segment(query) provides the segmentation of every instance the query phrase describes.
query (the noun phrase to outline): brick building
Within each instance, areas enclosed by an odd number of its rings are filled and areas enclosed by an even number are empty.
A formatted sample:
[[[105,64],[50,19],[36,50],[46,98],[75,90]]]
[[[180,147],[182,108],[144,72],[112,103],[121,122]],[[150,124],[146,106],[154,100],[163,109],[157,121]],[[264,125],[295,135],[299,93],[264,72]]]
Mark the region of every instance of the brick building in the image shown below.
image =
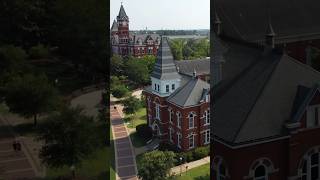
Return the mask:
[[[310,0],[302,1],[265,1],[259,0],[254,2],[246,0],[235,1],[227,0],[215,0],[215,12],[213,20],[214,28],[213,43],[214,55],[212,65],[214,70],[211,74],[214,84],[213,89],[214,109],[212,126],[214,135],[211,177],[215,180],[229,179],[234,180],[320,180],[320,122],[319,118],[320,96],[319,87],[320,73],[310,66],[310,48],[319,48],[320,23],[313,17],[320,17],[319,2]]]
[[[156,55],[160,42],[160,36],[157,34],[139,34],[132,32],[129,31],[129,18],[126,13],[124,9],[123,5],[121,5],[119,13],[116,20],[114,20],[111,29],[111,42],[112,52],[116,54],[118,54],[122,56],[128,56],[130,55],[136,57],[140,57],[146,55]]]
[[[199,146],[208,145],[210,142],[210,122],[209,93],[209,84],[197,75],[197,70],[201,71],[204,78],[204,72],[208,73],[210,67],[206,66],[207,70],[200,65],[196,67],[190,67],[191,63],[187,62],[182,63],[178,66],[174,60],[166,37],[162,37],[155,65],[151,77],[152,84],[144,89],[143,93],[146,98],[146,103],[148,124],[154,132],[154,136],[158,137],[162,141],[168,142],[174,145],[182,151],[186,151]],[[209,64],[209,60],[204,61],[199,61],[199,64],[205,65]],[[190,75],[190,68],[194,70]]]

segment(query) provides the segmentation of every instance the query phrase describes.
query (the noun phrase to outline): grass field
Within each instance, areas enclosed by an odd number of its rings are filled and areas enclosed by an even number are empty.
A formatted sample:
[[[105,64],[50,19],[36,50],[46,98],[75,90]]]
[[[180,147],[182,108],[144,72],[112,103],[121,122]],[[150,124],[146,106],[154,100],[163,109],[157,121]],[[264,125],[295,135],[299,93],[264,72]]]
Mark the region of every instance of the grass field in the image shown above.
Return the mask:
[[[128,128],[137,128],[135,127],[141,124],[145,124],[147,123],[146,116],[146,108],[140,108],[135,114],[131,115],[125,115],[124,121],[130,124],[127,125]]]
[[[203,165],[192,169],[187,171],[186,173],[182,173],[182,176],[175,176],[175,180],[209,180],[210,178],[210,163]]]
[[[110,149],[106,147],[104,148],[98,149],[98,150],[90,155],[87,159],[83,160],[82,165],[81,167],[76,168],[76,175],[79,177],[88,178],[92,179],[93,178],[99,180],[103,180],[107,179],[108,171],[107,172],[108,164],[108,160],[110,157]],[[60,176],[71,176],[69,167],[64,167],[62,168],[57,169],[49,168],[47,170],[46,179],[54,179]]]

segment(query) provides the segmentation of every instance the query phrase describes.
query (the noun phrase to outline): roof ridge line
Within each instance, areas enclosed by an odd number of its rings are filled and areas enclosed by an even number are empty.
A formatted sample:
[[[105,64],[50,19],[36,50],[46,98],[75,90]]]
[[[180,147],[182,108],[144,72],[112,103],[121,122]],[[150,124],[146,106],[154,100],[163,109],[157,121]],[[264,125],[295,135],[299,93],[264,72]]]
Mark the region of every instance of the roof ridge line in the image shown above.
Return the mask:
[[[254,101],[254,102],[251,106],[249,111],[248,112],[245,117],[246,117],[244,121],[242,122],[237,131],[235,134],[234,138],[232,140],[233,143],[238,137],[238,135],[240,132],[245,123],[246,121],[247,123],[248,118],[256,104],[258,100],[261,96],[264,91],[267,84],[269,83],[272,76],[280,61],[281,61],[281,57],[279,61],[278,59],[277,62],[274,62],[275,64],[272,70],[268,76],[267,80],[263,85],[261,89],[259,91],[257,96]],[[271,65],[273,65],[272,63]]]
[[[309,65],[305,64],[294,58],[286,54],[283,55],[286,56],[290,58],[294,63],[301,65],[301,67],[306,68],[304,69],[308,69],[314,72],[320,76],[320,72],[316,70]]]

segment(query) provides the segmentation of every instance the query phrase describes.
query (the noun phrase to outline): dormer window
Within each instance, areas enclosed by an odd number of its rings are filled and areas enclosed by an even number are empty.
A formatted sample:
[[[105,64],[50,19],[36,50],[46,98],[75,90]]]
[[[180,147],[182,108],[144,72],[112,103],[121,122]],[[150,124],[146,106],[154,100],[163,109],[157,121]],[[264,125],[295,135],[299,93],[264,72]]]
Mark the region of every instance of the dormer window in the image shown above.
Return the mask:
[[[158,83],[157,88],[158,93],[160,91],[160,87]]]
[[[306,127],[309,128],[319,126],[320,122],[319,121],[319,106],[309,106],[309,108],[307,108],[307,118]]]
[[[166,92],[169,93],[169,85],[166,85]]]
[[[172,91],[176,90],[175,89],[175,84],[172,84],[171,87],[172,87]]]

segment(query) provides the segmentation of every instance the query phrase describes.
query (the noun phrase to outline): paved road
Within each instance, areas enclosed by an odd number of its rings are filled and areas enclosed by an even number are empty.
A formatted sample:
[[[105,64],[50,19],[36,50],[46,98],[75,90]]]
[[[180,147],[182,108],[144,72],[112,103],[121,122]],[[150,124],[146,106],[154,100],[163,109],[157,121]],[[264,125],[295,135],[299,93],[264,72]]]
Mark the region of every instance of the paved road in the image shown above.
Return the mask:
[[[116,168],[117,180],[119,179],[124,180],[124,179],[137,180],[137,171],[135,159],[135,155],[131,141],[129,137],[128,132],[120,115],[117,109],[114,109],[112,105],[110,108],[111,118],[111,124],[114,142],[115,152],[115,164]]]
[[[98,90],[96,91],[85,94],[82,95],[71,100],[71,106],[74,107],[78,105],[83,106],[84,108],[85,113],[90,116],[97,117],[98,113],[98,107],[102,105],[100,105],[102,90]]]
[[[3,133],[1,137],[0,138],[0,179],[11,180],[26,179],[24,180],[31,179],[29,180],[34,179],[35,175],[36,175],[35,170],[32,166],[29,159],[26,156],[24,144],[22,143],[22,151],[16,152],[13,150],[12,143],[14,140],[14,136],[10,134],[10,130],[9,132],[8,130],[5,137]],[[0,119],[0,126],[3,125]],[[20,142],[22,142],[23,141],[21,139]]]

